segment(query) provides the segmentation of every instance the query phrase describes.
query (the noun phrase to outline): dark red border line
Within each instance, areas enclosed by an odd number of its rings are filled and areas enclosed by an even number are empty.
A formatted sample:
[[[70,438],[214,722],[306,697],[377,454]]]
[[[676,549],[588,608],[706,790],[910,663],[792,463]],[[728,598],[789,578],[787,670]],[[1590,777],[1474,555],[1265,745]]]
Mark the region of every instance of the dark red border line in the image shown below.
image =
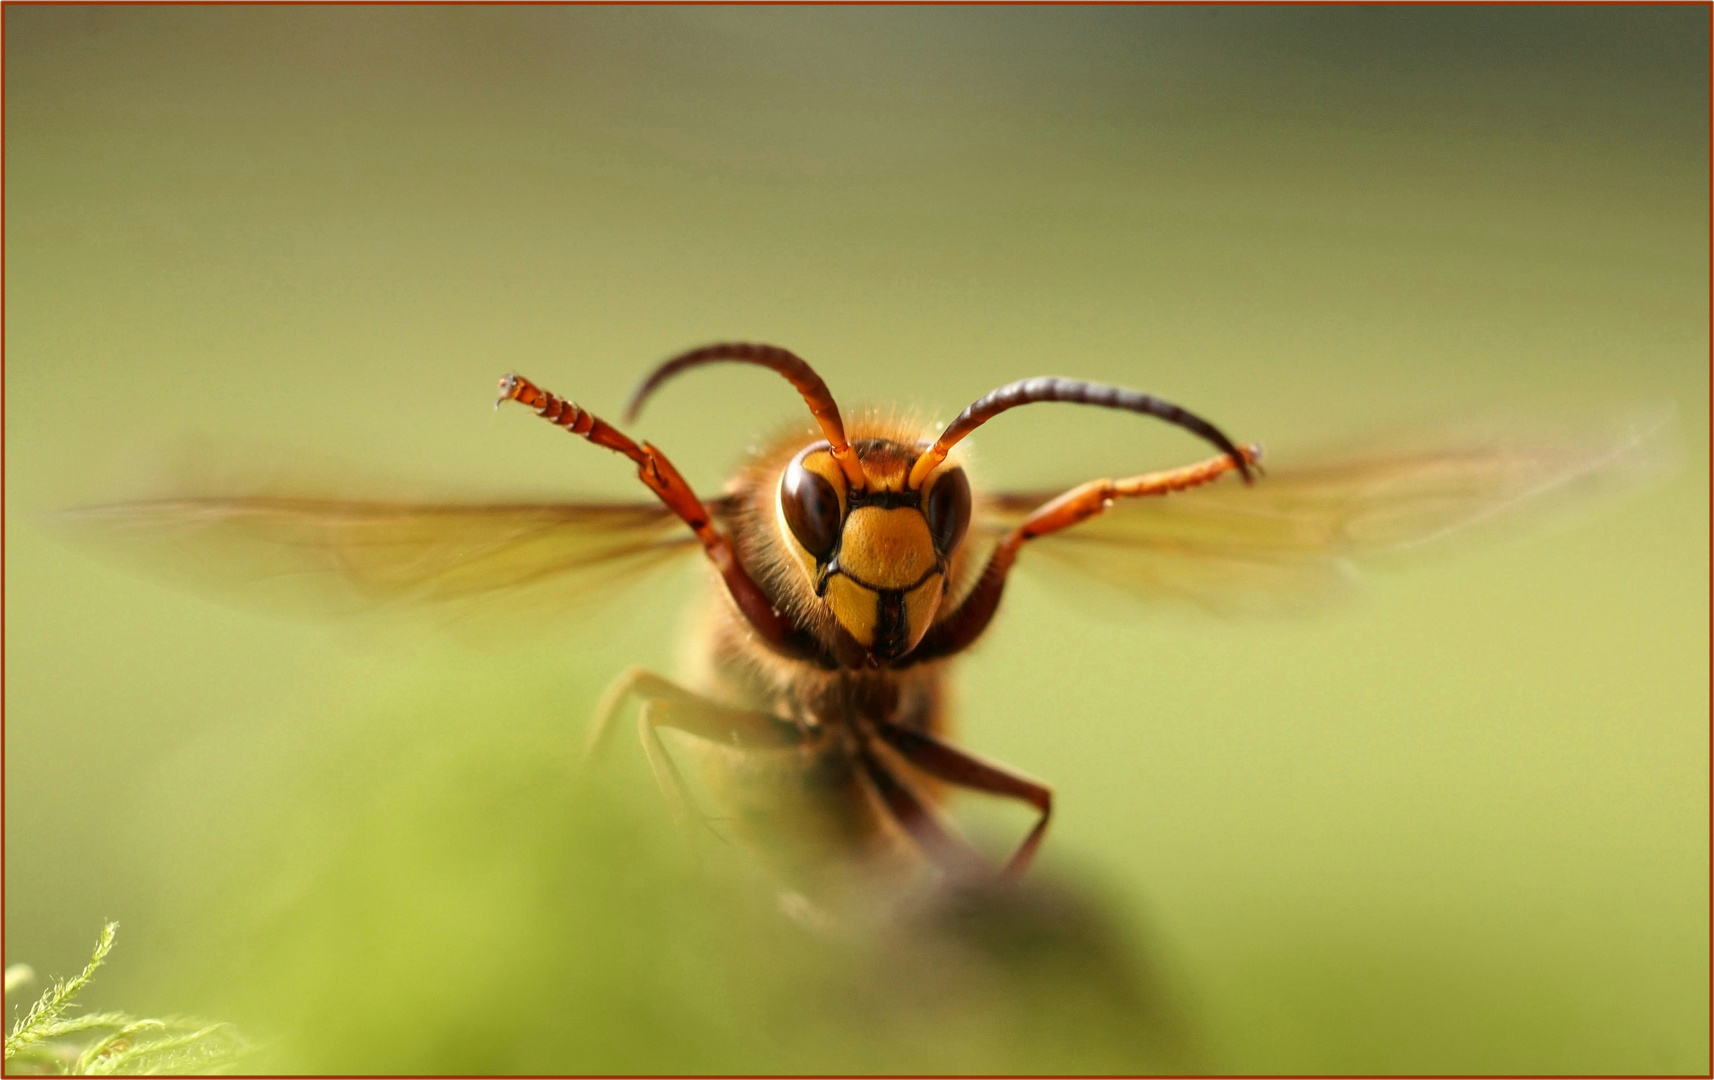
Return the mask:
[[[796,7],[819,6],[979,6],[983,7],[1060,6],[1175,6],[1429,6],[1436,7],[1553,6],[1557,7],[1588,6],[1710,6],[1709,0],[4,0],[4,6],[191,6],[470,6],[477,7],[556,6],[787,6]]]
[[[6,291],[5,46],[6,7],[23,6],[500,6],[489,0],[8,0],[0,5],[0,466],[5,458]],[[1205,6],[1310,6],[1311,0],[816,0],[816,6]],[[1704,0],[1653,0],[1647,6],[1703,6],[1709,11],[1709,115],[1708,147],[1714,163],[1714,5]],[[1708,892],[1710,904],[1709,992],[1714,1001],[1714,754],[1709,754],[1708,769],[1711,796],[1708,809],[1711,842]],[[1708,197],[1710,219],[1708,236],[1710,371],[1714,374],[1714,169],[1710,167]],[[0,617],[0,799],[5,787],[5,727],[6,625]],[[670,0],[658,6],[811,6],[796,0]],[[1634,0],[1510,0],[1507,6],[1635,6]],[[1480,0],[1359,0],[1367,6],[1493,6]],[[611,0],[508,0],[503,6],[621,6]],[[481,1074],[367,1074],[379,1080],[481,1080]],[[1594,1080],[1669,1080],[1695,1074],[1568,1074]],[[863,1080],[871,1074],[803,1074],[770,1074],[786,1080]],[[924,1080],[1007,1080],[1015,1074],[920,1074]],[[1305,1080],[1318,1074],[1223,1074],[1234,1080]],[[5,611],[5,520],[0,515],[0,614]],[[5,834],[0,827],[0,899],[5,895]],[[1531,1074],[1466,1074],[1469,1080],[1507,1080]],[[520,1074],[520,1080],[549,1080],[560,1075],[597,1075],[601,1074]],[[1436,1080],[1437,1074],[1395,1074],[1395,1080]],[[1709,1029],[1708,1062],[1714,1069],[1714,1027]],[[243,1073],[229,1075],[245,1078],[275,1077],[287,1074]],[[5,471],[0,467],[0,507],[5,503]],[[706,1074],[717,1080],[732,1080],[748,1074]],[[631,1074],[646,1080],[670,1077],[674,1074]],[[1072,1074],[1102,1080],[1124,1074]],[[1710,691],[1714,695],[1714,656],[1711,652]],[[4,904],[0,904],[0,941],[5,927]],[[1708,464],[1714,473],[1714,444],[1708,448]],[[1708,731],[1714,746],[1714,714],[1711,710]],[[1708,403],[1714,415],[1714,385],[1711,381]],[[1714,509],[1711,505],[1708,523],[1714,533]],[[1714,610],[1711,606],[1709,629],[1714,636]],[[1714,573],[1714,555],[1711,551],[1710,570]],[[1353,3],[1357,0],[1331,0],[1336,3]]]

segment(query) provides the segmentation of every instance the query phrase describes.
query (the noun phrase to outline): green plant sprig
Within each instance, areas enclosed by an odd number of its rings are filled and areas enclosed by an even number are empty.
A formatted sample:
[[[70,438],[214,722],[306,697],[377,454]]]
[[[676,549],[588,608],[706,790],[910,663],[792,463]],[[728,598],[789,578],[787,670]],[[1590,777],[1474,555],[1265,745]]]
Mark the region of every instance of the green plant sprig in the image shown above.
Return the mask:
[[[58,980],[32,1004],[4,1041],[4,1059],[7,1070],[72,1075],[207,1073],[219,1071],[247,1053],[249,1046],[229,1025],[179,1017],[141,1019],[117,1011],[66,1015],[113,947],[117,923],[107,923],[84,970],[70,980]],[[28,979],[29,970],[19,965],[7,971],[7,992]],[[97,1036],[82,1047],[60,1039],[95,1032]]]

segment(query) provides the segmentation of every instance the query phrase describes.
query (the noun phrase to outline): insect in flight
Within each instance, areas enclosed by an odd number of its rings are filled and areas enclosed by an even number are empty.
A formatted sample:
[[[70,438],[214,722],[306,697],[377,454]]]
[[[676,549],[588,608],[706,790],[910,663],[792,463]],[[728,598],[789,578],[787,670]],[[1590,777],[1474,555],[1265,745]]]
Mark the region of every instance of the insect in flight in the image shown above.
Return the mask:
[[[516,374],[501,379],[498,405],[514,400],[575,435],[631,459],[654,501],[629,503],[400,504],[296,498],[200,498],[124,504],[85,512],[122,527],[275,548],[293,568],[328,571],[372,595],[432,601],[555,582],[571,586],[626,575],[701,549],[713,572],[691,685],[634,668],[604,694],[587,741],[591,751],[606,741],[629,700],[636,698],[642,747],[675,816],[688,823],[695,801],[659,730],[676,728],[702,747],[710,789],[780,870],[800,881],[823,865],[940,867],[963,874],[985,865],[939,812],[949,788],[976,790],[1027,804],[1036,820],[1000,873],[1022,875],[1039,849],[1054,811],[1050,787],[954,746],[945,698],[949,663],[979,640],[997,613],[1010,572],[1026,548],[1146,596],[1241,608],[1338,585],[1350,557],[1409,545],[1495,513],[1522,498],[1593,471],[1626,449],[1473,443],[1375,452],[1262,472],[1260,447],[1236,443],[1202,417],[1148,394],[1059,377],[1013,381],[978,398],[937,434],[876,412],[844,417],[824,380],[798,355],[770,345],[716,343],[662,362],[636,389],[626,421],[668,380],[715,361],[758,365],[785,377],[800,393],[815,422],[755,452],[718,498],[699,498],[663,452]],[[1194,464],[1047,492],[981,493],[960,457],[960,440],[1004,411],[1049,401],[1140,413],[1191,432],[1218,452]]]

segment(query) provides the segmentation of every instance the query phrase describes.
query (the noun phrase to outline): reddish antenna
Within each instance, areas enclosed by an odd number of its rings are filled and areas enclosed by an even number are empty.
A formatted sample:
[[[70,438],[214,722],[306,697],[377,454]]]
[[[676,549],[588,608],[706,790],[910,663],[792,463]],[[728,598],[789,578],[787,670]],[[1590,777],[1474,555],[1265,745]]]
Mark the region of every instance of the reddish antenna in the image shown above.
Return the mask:
[[[866,486],[866,477],[854,451],[846,437],[838,408],[825,382],[804,359],[787,350],[772,345],[744,343],[717,343],[694,349],[665,361],[646,377],[633,394],[625,413],[626,423],[634,420],[645,400],[665,381],[691,368],[720,361],[744,362],[767,368],[781,375],[794,385],[805,400],[827,439],[833,456],[853,489],[860,490]]]

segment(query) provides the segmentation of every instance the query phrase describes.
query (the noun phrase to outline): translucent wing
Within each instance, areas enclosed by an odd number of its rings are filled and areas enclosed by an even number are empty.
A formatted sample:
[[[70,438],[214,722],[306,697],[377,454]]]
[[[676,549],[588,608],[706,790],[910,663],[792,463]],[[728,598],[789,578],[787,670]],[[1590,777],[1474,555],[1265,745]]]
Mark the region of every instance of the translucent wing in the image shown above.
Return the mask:
[[[1484,524],[1514,517],[1514,511],[1563,506],[1591,493],[1632,483],[1658,466],[1658,455],[1645,445],[1656,426],[1639,434],[1581,443],[1545,441],[1531,445],[1471,439],[1361,448],[1331,454],[1269,457],[1267,473],[1250,488],[1231,480],[1163,497],[1124,500],[1085,523],[1030,542],[1019,564],[1072,570],[1150,601],[1174,601],[1221,613],[1291,611],[1328,598],[1353,582],[1357,564],[1408,552]],[[1000,495],[989,505],[991,528],[1008,530],[1057,491]]]
[[[697,548],[696,540],[673,514],[659,504],[516,503],[486,505],[420,504],[265,497],[169,499],[78,509],[60,515],[60,523],[127,562],[141,562],[150,572],[278,609],[319,613],[356,611],[389,602],[429,604],[526,596],[556,606],[572,606],[603,596],[648,570]]]

